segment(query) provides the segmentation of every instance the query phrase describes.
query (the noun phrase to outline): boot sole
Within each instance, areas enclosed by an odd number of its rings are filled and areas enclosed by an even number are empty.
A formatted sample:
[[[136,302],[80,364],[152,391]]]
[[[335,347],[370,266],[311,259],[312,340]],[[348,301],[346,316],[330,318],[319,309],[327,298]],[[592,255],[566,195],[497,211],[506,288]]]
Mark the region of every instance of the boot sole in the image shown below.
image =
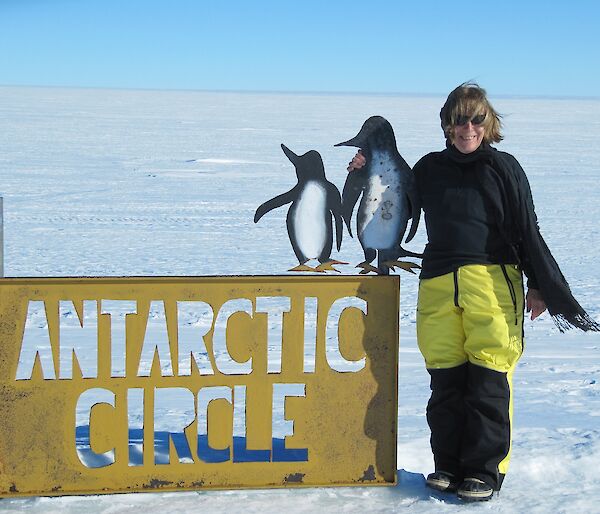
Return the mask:
[[[459,492],[457,496],[463,501],[468,502],[489,501],[493,496],[493,491],[490,493],[467,493],[467,494]]]

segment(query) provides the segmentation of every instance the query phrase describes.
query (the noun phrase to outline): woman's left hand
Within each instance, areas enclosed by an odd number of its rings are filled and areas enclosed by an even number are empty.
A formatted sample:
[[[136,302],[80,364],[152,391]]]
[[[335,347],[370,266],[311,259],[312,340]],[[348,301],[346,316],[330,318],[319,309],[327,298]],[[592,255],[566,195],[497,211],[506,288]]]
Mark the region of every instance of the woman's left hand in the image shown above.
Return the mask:
[[[526,297],[526,309],[527,313],[531,312],[531,320],[534,320],[544,312],[546,311],[547,307],[545,302],[543,299],[539,290],[529,288]]]

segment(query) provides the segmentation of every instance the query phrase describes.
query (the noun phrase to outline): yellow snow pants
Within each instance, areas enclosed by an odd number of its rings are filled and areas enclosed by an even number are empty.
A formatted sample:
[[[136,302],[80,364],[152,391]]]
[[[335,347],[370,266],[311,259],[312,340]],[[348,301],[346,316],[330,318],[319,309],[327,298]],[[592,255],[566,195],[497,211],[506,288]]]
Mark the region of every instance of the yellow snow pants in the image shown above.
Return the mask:
[[[431,378],[432,395],[428,404],[427,415],[432,434],[431,441],[436,469],[453,473],[459,476],[479,478],[499,490],[508,466],[510,455],[512,416],[512,373],[523,351],[523,328],[524,300],[522,274],[517,265],[477,265],[464,265],[454,272],[420,281],[417,311],[417,330],[418,344]]]

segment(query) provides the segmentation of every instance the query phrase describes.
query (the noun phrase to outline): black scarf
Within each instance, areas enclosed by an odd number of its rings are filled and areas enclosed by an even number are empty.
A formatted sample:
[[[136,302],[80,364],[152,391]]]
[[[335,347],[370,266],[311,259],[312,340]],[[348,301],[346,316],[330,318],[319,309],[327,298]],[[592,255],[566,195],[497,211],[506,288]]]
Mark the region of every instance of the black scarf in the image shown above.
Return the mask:
[[[573,296],[566,280],[539,231],[528,181],[523,170],[516,159],[510,155],[496,150],[484,142],[476,151],[469,154],[462,154],[455,147],[448,144],[445,152],[452,161],[459,163],[478,163],[477,173],[483,194],[493,210],[500,232],[507,242],[515,251],[516,258],[521,265],[525,259],[534,272],[541,295],[553,320],[561,332],[571,328],[578,328],[584,331],[600,331],[600,324],[590,317]]]

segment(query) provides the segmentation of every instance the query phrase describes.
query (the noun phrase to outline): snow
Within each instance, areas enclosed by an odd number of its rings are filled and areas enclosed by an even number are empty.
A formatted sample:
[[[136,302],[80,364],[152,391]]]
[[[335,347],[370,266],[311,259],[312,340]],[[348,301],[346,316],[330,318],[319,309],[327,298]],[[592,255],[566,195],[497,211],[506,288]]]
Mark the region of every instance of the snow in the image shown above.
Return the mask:
[[[5,272],[6,276],[46,276],[279,274],[296,264],[285,230],[285,208],[271,212],[257,224],[252,223],[255,207],[295,185],[295,170],[281,150],[281,142],[302,153],[314,148],[322,154],[328,179],[341,190],[353,149],[332,147],[356,133],[366,118],[376,114],[386,117],[394,126],[400,152],[411,166],[423,155],[443,146],[438,114],[443,97],[297,95],[37,88],[0,88],[0,192],[4,198]],[[401,290],[398,468],[398,486],[377,487],[181,492],[50,498],[7,499],[0,501],[0,512],[113,513],[133,509],[149,512],[236,511],[242,506],[246,512],[455,512],[470,510],[500,512],[600,512],[600,490],[597,469],[600,459],[600,334],[575,332],[560,334],[547,315],[526,325],[526,351],[514,376],[515,418],[511,467],[499,497],[483,505],[463,505],[452,496],[434,493],[424,487],[424,476],[433,470],[424,410],[429,395],[428,378],[415,342],[416,277],[403,274]],[[582,305],[600,322],[600,190],[597,155],[600,145],[600,100],[497,99],[493,103],[504,116],[506,139],[498,148],[515,154],[529,175],[542,232]],[[362,260],[360,245],[345,232],[341,252],[331,256],[355,264]],[[417,252],[426,241],[423,224],[409,248]],[[342,271],[349,274],[357,272],[349,264]]]

